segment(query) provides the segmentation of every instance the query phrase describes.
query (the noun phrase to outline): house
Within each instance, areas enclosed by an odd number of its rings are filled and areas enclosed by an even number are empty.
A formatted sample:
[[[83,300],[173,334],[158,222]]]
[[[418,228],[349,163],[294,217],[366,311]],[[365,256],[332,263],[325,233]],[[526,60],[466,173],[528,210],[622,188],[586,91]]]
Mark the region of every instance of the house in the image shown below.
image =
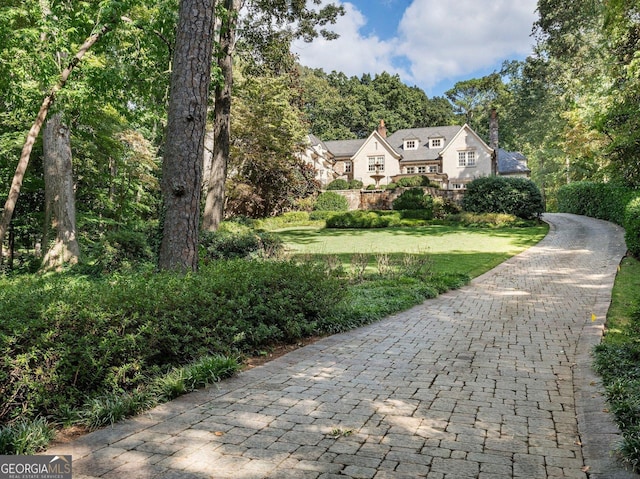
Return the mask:
[[[313,134],[309,134],[303,147],[302,151],[298,154],[299,158],[315,170],[315,178],[322,187],[324,187],[339,176],[334,167],[334,155],[328,149],[324,142]]]
[[[425,175],[432,181],[440,184],[442,189],[464,189],[466,184],[476,178],[496,173],[495,152],[468,125],[402,129],[388,136],[383,120],[367,139],[330,141],[325,142],[327,149],[333,154],[334,170],[341,178],[361,180],[364,185],[384,185],[406,176]]]
[[[419,175],[425,176],[445,190],[464,190],[469,182],[476,178],[494,175],[504,175],[529,177],[530,173],[525,157],[520,153],[507,151],[498,147],[497,118],[494,114],[490,128],[491,146],[485,143],[479,135],[467,125],[401,129],[388,136],[384,120],[366,139],[323,141],[311,135],[304,159],[316,169],[318,179],[324,186],[336,178],[362,181],[364,186],[378,186],[396,182],[401,178]]]

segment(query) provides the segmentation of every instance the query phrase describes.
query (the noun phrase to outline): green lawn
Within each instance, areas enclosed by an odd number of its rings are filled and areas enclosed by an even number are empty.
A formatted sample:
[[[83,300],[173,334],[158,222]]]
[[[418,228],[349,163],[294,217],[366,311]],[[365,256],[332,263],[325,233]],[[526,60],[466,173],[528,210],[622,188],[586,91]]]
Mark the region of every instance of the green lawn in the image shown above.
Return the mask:
[[[430,226],[376,229],[356,229],[344,230],[307,227],[288,228],[274,232],[284,240],[287,251],[294,256],[311,255],[315,257],[336,255],[344,265],[348,265],[356,254],[370,254],[370,268],[375,268],[377,263],[376,257],[387,255],[391,257],[406,254],[429,255],[434,272],[448,272],[463,273],[475,277],[483,273],[540,241],[548,231],[547,225],[525,228],[477,229],[453,226],[434,225]]]
[[[615,285],[612,291],[612,302],[607,314],[607,328],[604,342],[609,343],[623,343],[640,340],[635,336],[640,330],[639,326],[634,326],[632,318],[635,310],[639,308],[640,302],[640,261],[632,257],[627,257],[622,260],[616,279]]]

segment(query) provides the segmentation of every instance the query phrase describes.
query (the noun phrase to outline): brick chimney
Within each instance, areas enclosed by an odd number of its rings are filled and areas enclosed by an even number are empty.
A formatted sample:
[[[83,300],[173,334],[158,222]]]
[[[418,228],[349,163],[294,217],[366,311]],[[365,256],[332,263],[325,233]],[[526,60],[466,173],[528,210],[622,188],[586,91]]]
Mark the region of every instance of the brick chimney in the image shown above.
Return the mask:
[[[381,137],[386,138],[387,136],[387,128],[386,128],[384,120],[381,119],[379,124],[377,127],[377,131],[380,135]]]

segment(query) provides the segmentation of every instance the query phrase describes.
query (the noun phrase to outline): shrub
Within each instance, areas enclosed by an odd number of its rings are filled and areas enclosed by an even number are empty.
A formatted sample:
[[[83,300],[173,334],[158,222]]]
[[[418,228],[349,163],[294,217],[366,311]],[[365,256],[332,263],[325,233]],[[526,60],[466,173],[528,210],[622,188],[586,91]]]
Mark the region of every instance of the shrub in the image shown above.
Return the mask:
[[[258,230],[272,230],[286,227],[294,225],[305,225],[310,223],[310,212],[304,211],[291,211],[278,216],[253,220],[254,228]]]
[[[574,182],[558,189],[558,211],[589,216],[617,223],[625,228],[625,239],[630,253],[640,258],[640,191],[632,189],[609,184],[589,182]]]
[[[348,211],[348,203],[347,199],[343,196],[337,193],[331,191],[327,191],[320,194],[316,200],[314,210],[325,211]]]
[[[398,187],[407,187],[428,186],[430,183],[428,177],[420,175],[415,175],[417,176],[405,177],[398,179],[397,184]]]
[[[327,185],[326,190],[345,190],[349,189],[349,183],[348,181],[344,179],[339,178],[334,180]]]
[[[544,211],[542,196],[537,186],[531,180],[524,178],[514,178],[494,176],[475,179],[467,185],[467,190],[463,199],[463,210],[475,213],[501,213],[512,214],[524,219],[532,219],[540,216]]]
[[[291,262],[230,260],[211,262],[201,267],[198,273],[187,275],[168,273],[135,273],[104,278],[55,276],[24,278],[14,282],[4,279],[0,293],[0,365],[0,390],[6,400],[0,412],[0,422],[5,423],[21,419],[69,416],[63,408],[81,408],[86,398],[112,394],[113,411],[126,411],[132,404],[122,393],[132,393],[140,386],[148,382],[150,376],[208,355],[250,353],[280,341],[292,342],[313,333],[319,318],[326,316],[344,294],[343,281],[326,275],[323,266],[297,265]],[[97,403],[95,417],[104,417],[109,408]]]
[[[258,232],[247,226],[232,222],[223,222],[215,233],[207,232],[200,235],[200,258],[205,261],[219,259],[227,259],[251,257],[270,257],[277,256],[283,251],[282,241],[276,236],[267,232]]]
[[[559,211],[583,215],[610,221],[620,225],[624,225],[625,207],[638,193],[631,189],[608,184],[583,181],[571,183],[560,188],[557,194]]]
[[[315,210],[317,211],[312,211],[309,216],[310,220],[315,221],[328,219],[328,218],[337,214],[341,214],[343,212],[331,211],[327,211]]]
[[[429,195],[425,194],[423,188],[413,188],[403,192],[400,196],[393,201],[393,210],[418,210],[422,209],[431,211],[431,216],[432,218],[433,208],[433,198]]]
[[[337,215],[327,218],[326,225],[329,228],[382,228],[394,225],[398,225],[400,218],[399,214],[394,216],[388,215],[382,215],[377,212],[371,211],[364,211],[358,210]]]
[[[387,190],[394,190],[398,187],[397,183],[391,182],[387,184],[386,187]]]
[[[88,253],[90,258],[85,264],[80,266],[80,269],[86,269],[91,272],[96,273],[109,273],[122,270],[129,270],[133,269],[137,266],[147,263],[154,263],[155,256],[148,237],[144,232],[123,228],[107,232],[99,242],[90,247]],[[96,258],[92,262],[91,258]]]
[[[359,189],[363,188],[363,182],[359,180],[353,179],[348,182],[348,189]]]
[[[512,227],[517,226],[523,223],[527,224],[529,223],[518,218],[514,215],[501,213],[479,213],[461,212],[463,213],[449,215],[446,222],[460,224],[466,227],[481,227],[479,228],[490,227],[500,228],[503,227]]]
[[[308,196],[304,198],[299,198],[294,201],[295,208],[301,211],[308,212],[312,211],[315,203],[315,196]]]
[[[372,191],[377,189],[379,188],[375,186],[377,185],[372,184],[368,184],[370,185],[367,185],[366,190],[368,191]]]
[[[452,200],[438,196],[433,198],[433,217],[439,219],[443,219],[452,214],[457,214],[461,212],[461,206],[457,203]]]
[[[626,245],[632,255],[636,257],[640,258],[640,195],[629,202],[626,207],[624,220],[625,236]]]
[[[326,219],[326,228],[373,228],[396,227],[425,225],[432,216],[429,210],[376,211],[364,211],[358,210],[341,213],[335,213]]]

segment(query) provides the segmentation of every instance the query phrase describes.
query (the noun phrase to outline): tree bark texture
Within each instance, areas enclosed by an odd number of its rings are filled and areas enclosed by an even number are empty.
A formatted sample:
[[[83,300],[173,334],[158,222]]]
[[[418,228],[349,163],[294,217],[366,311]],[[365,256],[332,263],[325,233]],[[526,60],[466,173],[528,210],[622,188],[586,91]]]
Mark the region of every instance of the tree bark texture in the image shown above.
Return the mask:
[[[214,0],[181,0],[180,5],[178,25],[172,68],[165,152],[163,160],[162,181],[161,185],[164,205],[163,232],[159,255],[159,268],[163,270],[188,271],[197,269],[200,207],[202,180],[202,163],[207,112],[207,104],[211,73],[214,15]]]
[[[57,84],[53,87],[42,103],[35,121],[28,133],[12,182],[8,196],[4,207],[0,224],[0,262],[2,257],[2,247],[5,235],[13,214],[20,191],[22,183],[30,158],[31,151],[49,110],[55,99],[57,92],[63,88],[76,65],[80,62],[86,53],[98,40],[103,35],[111,28],[111,25],[105,25],[94,34],[87,38],[68,65],[62,72]]]
[[[230,147],[231,99],[233,83],[233,66],[232,55],[235,44],[237,19],[242,0],[224,0],[224,5],[228,13],[221,25],[219,44],[219,54],[217,63],[222,75],[222,83],[216,86],[214,105],[214,138],[211,171],[207,184],[205,207],[202,226],[204,231],[216,231],[224,216],[225,186]]]
[[[43,261],[43,270],[58,269],[65,265],[78,263],[80,252],[76,231],[76,220],[74,188],[72,173],[72,158],[70,142],[70,133],[68,127],[63,123],[61,114],[57,113],[48,120],[43,133],[45,190],[45,232],[43,244],[49,247]]]

